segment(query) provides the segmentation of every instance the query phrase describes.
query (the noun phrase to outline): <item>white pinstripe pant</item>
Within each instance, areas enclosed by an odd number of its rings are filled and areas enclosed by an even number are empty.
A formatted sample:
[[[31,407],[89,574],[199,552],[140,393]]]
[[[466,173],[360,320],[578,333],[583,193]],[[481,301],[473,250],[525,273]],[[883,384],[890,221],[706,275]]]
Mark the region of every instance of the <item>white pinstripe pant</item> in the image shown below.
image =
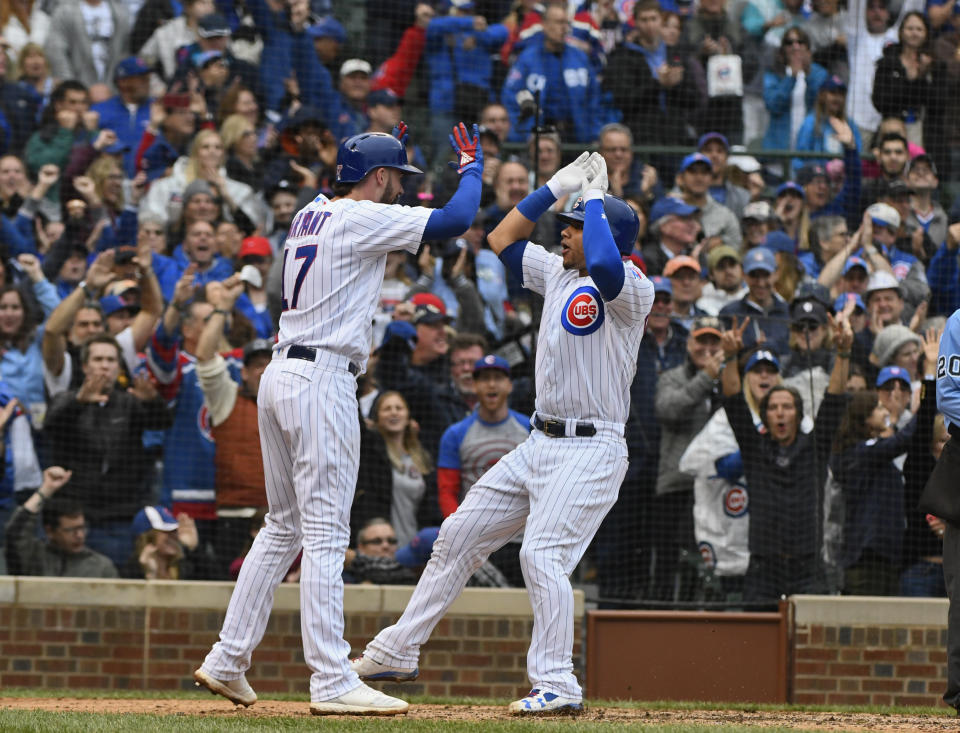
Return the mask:
[[[269,513],[244,562],[226,614],[220,637],[202,665],[204,670],[219,680],[237,679],[249,668],[252,653],[264,635],[276,590],[303,544],[300,587],[301,622],[305,661],[312,671],[310,689],[312,702],[335,698],[361,685],[349,666],[350,647],[344,639],[342,563],[349,541],[349,516],[357,479],[360,439],[355,379],[345,370],[328,369],[300,359],[273,359],[261,378],[258,400],[258,421],[263,455]]]
[[[625,443],[621,437],[551,438],[536,430],[530,437],[491,468],[469,491],[457,511],[444,521],[426,568],[404,612],[396,624],[381,631],[366,649],[375,660],[405,668],[416,667],[420,649],[474,572],[488,556],[524,528],[520,560],[534,615],[532,638],[527,658],[528,674],[532,687],[580,700],[583,693],[573,673],[572,655],[574,631],[573,594],[569,579],[603,519],[616,500],[628,463]]]

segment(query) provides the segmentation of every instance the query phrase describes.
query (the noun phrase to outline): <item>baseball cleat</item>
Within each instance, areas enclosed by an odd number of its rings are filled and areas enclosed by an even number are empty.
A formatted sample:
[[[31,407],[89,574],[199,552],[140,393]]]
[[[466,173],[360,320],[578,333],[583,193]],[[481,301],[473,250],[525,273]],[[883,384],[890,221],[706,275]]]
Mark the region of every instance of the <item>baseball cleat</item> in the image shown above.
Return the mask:
[[[362,680],[373,681],[384,681],[405,682],[417,679],[419,672],[419,668],[407,669],[402,669],[379,663],[365,655],[350,661],[351,668]]]
[[[201,667],[194,672],[195,685],[206,687],[211,693],[223,696],[236,704],[249,707],[257,701],[257,696],[255,692],[243,676],[235,680],[225,681],[218,680],[206,673]]]
[[[362,683],[358,688],[336,698],[327,701],[311,702],[309,711],[314,715],[335,715],[339,714],[354,715],[394,715],[405,714],[409,708],[408,703],[397,698],[391,697]]]
[[[511,703],[508,708],[509,712],[516,714],[559,714],[576,715],[582,713],[584,709],[581,701],[563,697],[551,692],[543,692],[536,688],[531,690],[526,697]]]

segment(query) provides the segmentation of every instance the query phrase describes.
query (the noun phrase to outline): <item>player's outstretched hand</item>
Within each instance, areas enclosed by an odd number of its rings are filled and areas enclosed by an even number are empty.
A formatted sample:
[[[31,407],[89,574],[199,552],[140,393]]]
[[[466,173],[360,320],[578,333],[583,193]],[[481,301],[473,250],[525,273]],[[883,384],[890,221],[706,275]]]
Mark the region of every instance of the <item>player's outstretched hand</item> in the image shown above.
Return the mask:
[[[449,163],[461,175],[468,170],[476,170],[481,174],[483,169],[483,151],[480,143],[478,125],[474,124],[472,128],[473,137],[471,138],[464,123],[462,122],[453,128],[453,132],[449,137],[452,148],[458,157],[458,161]]]
[[[563,196],[579,192],[587,181],[598,173],[598,167],[589,152],[583,152],[576,160],[559,170],[546,184],[555,197],[559,199]]]
[[[596,171],[584,184],[586,191],[599,192],[599,195],[591,196],[587,198],[603,198],[609,189],[609,185],[606,162],[598,152],[592,153],[588,162]]]
[[[392,130],[392,135],[399,140],[405,147],[408,142],[408,128],[405,122],[401,120]]]

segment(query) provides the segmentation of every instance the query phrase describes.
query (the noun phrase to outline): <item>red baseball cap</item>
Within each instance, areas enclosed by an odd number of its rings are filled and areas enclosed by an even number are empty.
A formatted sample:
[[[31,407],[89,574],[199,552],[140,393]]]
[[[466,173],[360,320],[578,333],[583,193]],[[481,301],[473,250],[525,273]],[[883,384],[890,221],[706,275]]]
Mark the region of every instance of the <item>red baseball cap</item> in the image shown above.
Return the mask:
[[[445,304],[441,298],[431,293],[421,292],[412,296],[409,300],[414,306],[431,305],[437,308],[445,316],[447,312]]]
[[[268,240],[263,237],[248,237],[243,240],[239,252],[238,257],[241,259],[247,256],[260,256],[267,257],[273,254],[271,246]]]

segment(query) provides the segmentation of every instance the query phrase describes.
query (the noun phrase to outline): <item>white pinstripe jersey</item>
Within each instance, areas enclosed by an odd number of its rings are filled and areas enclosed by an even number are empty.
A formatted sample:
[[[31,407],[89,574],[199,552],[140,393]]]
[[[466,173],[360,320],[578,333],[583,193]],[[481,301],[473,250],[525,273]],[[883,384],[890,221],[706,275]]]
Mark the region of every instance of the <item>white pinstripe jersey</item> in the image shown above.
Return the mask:
[[[417,252],[431,209],[410,207],[347,199],[330,200],[321,195],[301,210],[293,219],[283,253],[282,297],[283,309],[279,324],[278,349],[295,343],[315,347],[345,356],[364,369],[368,358],[373,319],[383,281],[387,252],[394,250]]]
[[[536,409],[538,413],[559,418],[602,421],[624,424],[628,415],[630,398],[629,389],[636,371],[636,361],[647,318],[654,299],[653,285],[630,261],[624,262],[625,276],[622,290],[614,300],[605,303],[591,277],[581,277],[576,270],[564,270],[561,256],[549,253],[541,246],[528,242],[523,255],[523,285],[545,297],[539,333],[535,368],[536,380]]]

